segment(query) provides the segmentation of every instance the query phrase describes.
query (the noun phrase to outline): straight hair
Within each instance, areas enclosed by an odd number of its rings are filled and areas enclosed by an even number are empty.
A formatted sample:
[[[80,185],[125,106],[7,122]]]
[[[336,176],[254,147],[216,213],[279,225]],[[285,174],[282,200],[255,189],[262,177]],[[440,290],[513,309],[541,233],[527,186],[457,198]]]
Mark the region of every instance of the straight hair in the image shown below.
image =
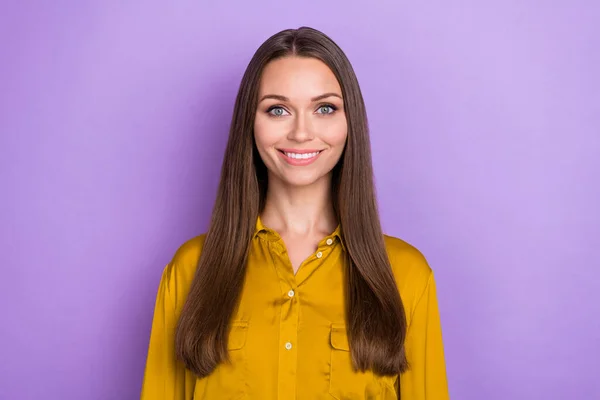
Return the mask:
[[[210,374],[219,363],[229,360],[227,348],[228,332],[243,288],[247,262],[257,218],[263,210],[267,191],[267,169],[257,150],[253,131],[258,99],[258,90],[262,72],[268,63],[279,58],[291,56],[316,58],[326,64],[335,75],[341,87],[348,130],[346,145],[339,161],[333,169],[331,184],[333,208],[340,225],[346,268],[344,272],[345,317],[353,368],[360,371],[371,370],[380,375],[396,375],[408,369],[404,345],[407,327],[405,312],[387,254],[376,201],[367,117],[364,102],[357,78],[347,57],[334,41],[320,31],[307,27],[282,31],[268,38],[257,50],[244,73],[236,98],[216,199],[197,269],[178,322],[176,334],[176,354],[186,367],[201,378]]]

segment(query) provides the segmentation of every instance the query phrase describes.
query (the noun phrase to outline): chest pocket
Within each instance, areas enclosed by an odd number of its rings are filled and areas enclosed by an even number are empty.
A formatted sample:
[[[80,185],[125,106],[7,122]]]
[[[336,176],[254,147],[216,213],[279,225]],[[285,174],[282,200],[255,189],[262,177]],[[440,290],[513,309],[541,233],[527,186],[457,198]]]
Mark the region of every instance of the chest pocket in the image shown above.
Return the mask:
[[[228,350],[230,362],[225,361],[218,365],[210,375],[197,381],[194,392],[193,400],[212,400],[216,398],[231,400],[243,399],[247,398],[248,362],[247,364],[246,345],[248,322],[244,321],[234,321],[229,333],[228,344]]]
[[[397,399],[396,391],[393,387],[394,377],[381,377],[375,374],[370,370],[363,372],[353,370],[352,365],[350,349],[345,325],[333,323],[331,327],[330,340],[331,349],[330,370],[330,379],[329,392],[335,399],[342,400],[378,400]]]

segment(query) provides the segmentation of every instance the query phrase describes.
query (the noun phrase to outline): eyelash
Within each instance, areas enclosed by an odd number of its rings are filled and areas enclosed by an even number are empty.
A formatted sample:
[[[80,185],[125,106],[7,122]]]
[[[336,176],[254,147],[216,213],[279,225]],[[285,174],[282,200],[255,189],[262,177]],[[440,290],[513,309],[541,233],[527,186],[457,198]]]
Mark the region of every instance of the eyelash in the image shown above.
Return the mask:
[[[335,105],[327,103],[325,103],[318,106],[317,109],[318,110],[324,107],[330,107],[332,111],[328,113],[321,113],[319,114],[326,115],[331,115],[335,113],[338,109]],[[279,118],[283,116],[278,116],[270,113],[275,109],[281,108],[285,110],[286,109],[282,106],[278,105],[274,105],[274,106],[269,107],[266,112],[271,116],[277,118]]]

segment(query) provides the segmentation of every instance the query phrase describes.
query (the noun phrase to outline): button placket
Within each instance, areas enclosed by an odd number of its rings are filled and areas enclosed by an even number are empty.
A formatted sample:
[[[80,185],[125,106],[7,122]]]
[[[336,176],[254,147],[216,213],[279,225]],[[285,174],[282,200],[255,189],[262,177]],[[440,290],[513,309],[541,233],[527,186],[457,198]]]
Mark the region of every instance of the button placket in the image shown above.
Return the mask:
[[[278,375],[279,377],[277,387],[278,398],[289,398],[289,394],[296,392],[297,353],[296,349],[298,334],[298,326],[299,304],[296,293],[297,283],[296,276],[293,272],[285,244],[279,241],[276,244],[278,257],[274,258],[274,262],[280,262],[275,267],[279,280],[282,298],[285,300],[280,304],[279,347],[279,357]]]

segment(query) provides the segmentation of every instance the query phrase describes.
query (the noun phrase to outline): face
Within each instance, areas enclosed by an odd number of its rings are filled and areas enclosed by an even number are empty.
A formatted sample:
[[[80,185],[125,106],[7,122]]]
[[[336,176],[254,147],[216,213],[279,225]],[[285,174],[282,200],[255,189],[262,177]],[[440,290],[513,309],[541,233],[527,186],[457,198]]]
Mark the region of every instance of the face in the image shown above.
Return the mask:
[[[343,152],[347,135],[347,125],[341,89],[336,77],[326,64],[314,58],[296,57],[285,57],[271,62],[264,68],[260,83],[254,130],[255,139],[258,151],[269,172],[269,180],[276,179],[287,185],[296,186],[306,186],[328,177]]]

